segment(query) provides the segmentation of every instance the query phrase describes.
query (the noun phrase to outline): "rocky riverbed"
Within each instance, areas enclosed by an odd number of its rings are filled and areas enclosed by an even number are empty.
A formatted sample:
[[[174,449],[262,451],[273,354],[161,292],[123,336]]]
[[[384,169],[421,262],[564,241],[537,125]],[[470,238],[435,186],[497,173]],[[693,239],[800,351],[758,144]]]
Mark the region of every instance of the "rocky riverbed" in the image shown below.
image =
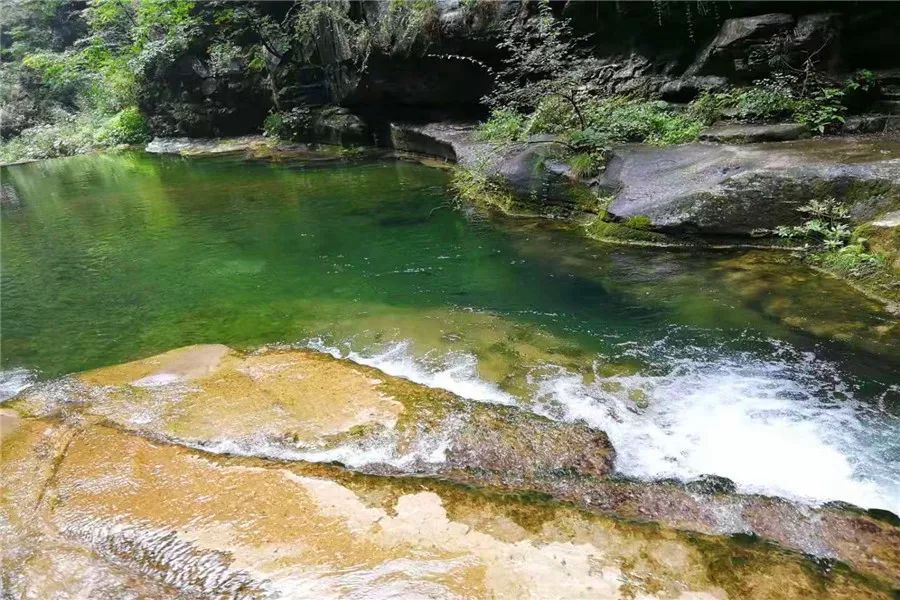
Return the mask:
[[[397,595],[505,597],[721,598],[888,598],[900,571],[900,524],[893,515],[837,505],[814,509],[778,499],[734,494],[727,479],[708,478],[689,484],[631,482],[610,477],[615,453],[604,433],[582,425],[558,423],[512,407],[472,402],[365,367],[307,350],[267,347],[246,355],[215,344],[180,349],[143,360],[75,375],[31,388],[4,407],[2,455],[5,587],[24,597],[70,596],[113,597],[125,585],[138,597],[175,597],[225,593],[235,597]]]

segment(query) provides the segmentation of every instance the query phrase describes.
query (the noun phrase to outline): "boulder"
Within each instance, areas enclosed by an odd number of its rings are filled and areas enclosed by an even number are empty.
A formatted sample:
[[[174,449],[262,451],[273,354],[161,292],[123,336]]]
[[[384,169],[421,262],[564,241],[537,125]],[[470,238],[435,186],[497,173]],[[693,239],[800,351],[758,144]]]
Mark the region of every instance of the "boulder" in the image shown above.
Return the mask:
[[[900,141],[896,138],[858,138],[846,137],[803,141],[739,145],[690,144],[661,148],[642,146],[627,146],[617,149],[599,183],[602,192],[616,195],[607,212],[614,221],[642,217],[654,230],[678,233],[749,235],[761,230],[771,230],[780,225],[799,224],[804,218],[796,209],[811,200],[833,198],[848,205],[856,222],[862,222],[900,203]]]
[[[502,199],[485,199],[508,213],[551,216],[565,216],[596,209],[593,195],[584,183],[574,179],[563,159],[568,150],[552,136],[534,138],[528,141],[500,145],[476,140],[475,125],[470,123],[439,122],[424,124],[410,124],[392,123],[390,138],[395,149],[432,156],[455,162],[465,168],[478,170],[483,173],[503,190]]]
[[[888,133],[900,132],[900,115],[875,115],[861,115],[849,117],[843,125],[842,130],[846,134]]]
[[[512,147],[504,152],[490,172],[501,178],[510,191],[520,198],[541,201],[545,203],[568,202],[569,179],[565,176],[569,169],[562,160],[567,150],[562,144],[550,141],[538,141]]]
[[[750,80],[767,74],[770,68],[768,61],[781,50],[781,43],[796,22],[790,14],[774,13],[748,17],[728,19],[723,23],[717,36],[698,56],[695,61],[686,71],[686,76],[711,75],[738,76],[743,79]]]
[[[660,87],[659,92],[662,99],[669,102],[682,103],[689,102],[704,92],[711,92],[723,89],[727,86],[727,78],[716,76],[688,76],[668,81]]]
[[[702,141],[740,144],[772,141],[789,141],[808,137],[812,134],[807,126],[799,123],[779,123],[777,124],[723,124],[712,127],[702,132],[698,138]]]
[[[312,112],[308,129],[301,136],[301,141],[347,146],[373,145],[373,137],[367,125],[362,119],[345,108],[332,106],[319,109]]]
[[[457,162],[458,158],[454,139],[469,135],[472,131],[472,126],[461,125],[459,135],[446,134],[442,136],[440,132],[433,131],[427,127],[392,122],[389,126],[389,145],[396,150],[438,158],[452,162]]]
[[[790,14],[773,13],[726,20],[715,38],[697,57],[692,65],[685,72],[685,76],[710,75],[725,76],[732,80],[748,83],[771,74],[785,63],[798,67],[809,57],[815,54],[818,63],[833,69],[837,55],[837,41],[842,23],[838,14],[828,13],[804,15],[795,20]]]

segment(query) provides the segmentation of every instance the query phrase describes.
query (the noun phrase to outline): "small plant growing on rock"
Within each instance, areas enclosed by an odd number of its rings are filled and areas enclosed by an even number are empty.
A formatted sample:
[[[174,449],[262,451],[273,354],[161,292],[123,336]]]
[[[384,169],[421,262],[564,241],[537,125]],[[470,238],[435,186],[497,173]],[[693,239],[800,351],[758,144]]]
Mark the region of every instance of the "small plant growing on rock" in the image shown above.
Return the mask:
[[[885,257],[870,250],[862,228],[857,228],[855,232],[851,232],[849,226],[849,210],[832,198],[824,201],[814,200],[797,209],[811,218],[799,226],[784,226],[776,228],[776,234],[782,237],[806,241],[805,249],[811,251],[806,257],[809,262],[838,275],[858,280],[876,288],[889,289],[897,280],[888,267]]]
[[[603,164],[604,160],[603,156],[592,152],[580,152],[568,157],[567,162],[571,169],[571,174],[578,178],[592,177],[598,174]]]
[[[866,277],[877,273],[885,269],[886,261],[883,256],[871,253],[866,249],[864,238],[857,238],[851,243],[835,251],[825,253],[819,256],[817,262],[834,271],[857,278]]]
[[[845,246],[851,237],[851,232],[848,225],[849,217],[849,210],[833,198],[825,200],[813,200],[797,209],[811,218],[799,226],[780,226],[775,230],[778,236],[791,239],[799,239],[818,244],[829,250],[834,250]]]
[[[813,97],[800,100],[797,105],[796,114],[797,119],[819,133],[824,133],[828,130],[844,123],[846,108],[843,104],[844,91],[836,88],[823,88]]]
[[[487,172],[486,159],[482,158],[473,167],[465,167],[459,166],[454,169],[451,178],[450,185],[459,200],[482,205],[493,205],[506,209],[514,204],[514,198],[501,181],[492,176]]]
[[[515,111],[507,109],[498,109],[493,112],[490,118],[479,127],[476,136],[479,140],[489,141],[504,142],[517,140],[523,133],[525,126],[525,118],[519,113]]]
[[[273,112],[266,116],[263,123],[263,130],[266,137],[285,140],[292,140],[299,139],[306,130],[310,127],[311,121],[311,116],[309,108],[305,106],[295,107],[289,111]]]

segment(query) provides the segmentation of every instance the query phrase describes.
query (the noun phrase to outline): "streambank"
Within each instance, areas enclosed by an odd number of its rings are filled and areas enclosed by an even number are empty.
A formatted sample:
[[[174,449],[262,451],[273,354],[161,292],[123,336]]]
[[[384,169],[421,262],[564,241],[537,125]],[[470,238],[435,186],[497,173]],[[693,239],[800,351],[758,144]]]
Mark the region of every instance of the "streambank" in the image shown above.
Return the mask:
[[[601,175],[590,179],[576,178],[566,161],[571,151],[546,135],[525,143],[499,145],[479,140],[472,122],[439,122],[420,125],[391,123],[384,147],[344,147],[325,144],[287,143],[260,136],[209,140],[188,138],[156,139],[146,149],[152,153],[192,156],[238,154],[251,159],[302,160],[311,164],[360,159],[405,158],[454,169],[454,186],[462,199],[513,215],[572,222],[600,242],[662,248],[755,250],[770,249],[792,254],[813,268],[838,278],[896,315],[900,304],[900,235],[896,215],[900,200],[900,135],[871,135],[743,144],[699,143],[662,147],[638,144],[617,147]],[[872,254],[810,252],[806,241],[775,236],[778,227],[797,226],[810,217],[800,210],[807,202],[824,199],[849,207],[853,251],[864,250]]]
[[[216,344],[183,348],[135,362],[91,371],[31,387],[5,406],[3,414],[4,513],[12,526],[5,550],[18,565],[16,585],[32,588],[79,576],[68,568],[45,580],[39,578],[43,564],[58,565],[76,555],[94,572],[109,563],[129,574],[184,591],[207,591],[198,586],[246,590],[291,584],[315,571],[346,568],[314,557],[334,552],[334,527],[346,532],[346,550],[355,544],[368,548],[366,566],[353,568],[355,578],[377,583],[386,565],[413,558],[388,553],[383,545],[410,547],[414,555],[466,557],[461,563],[481,565],[474,580],[500,596],[493,569],[506,570],[512,597],[519,597],[549,555],[562,561],[553,585],[611,585],[610,598],[635,588],[653,598],[679,581],[691,591],[745,598],[766,597],[766,581],[777,581],[783,597],[885,597],[897,582],[900,524],[892,514],[835,504],[815,508],[776,498],[737,494],[728,480],[709,476],[690,483],[628,481],[613,476],[615,452],[604,433],[582,424],[553,421],[516,407],[470,401],[356,364],[307,350],[267,348],[245,355]],[[588,556],[620,565],[612,585],[601,571],[575,572]],[[649,579],[637,584],[625,555],[657,556],[657,542],[670,549],[638,569]],[[394,573],[411,584],[432,581],[433,571],[410,567]],[[502,561],[491,547],[502,539],[520,549]],[[824,572],[802,554],[841,561]],[[467,506],[464,527],[453,507]],[[335,579],[315,579],[330,592]],[[39,563],[22,558],[34,552],[43,557]],[[714,565],[728,563],[726,580]],[[326,520],[331,522],[327,539],[320,534]],[[770,543],[733,537],[750,534]],[[585,554],[573,564],[571,551]],[[23,518],[37,510],[40,519]]]
[[[509,215],[561,219],[584,224],[588,236],[604,242],[661,247],[775,249],[801,253],[813,266],[842,279],[894,312],[900,299],[900,232],[895,216],[900,206],[900,133],[745,143],[704,142],[664,147],[636,144],[616,147],[602,172],[593,178],[578,177],[567,161],[572,152],[552,136],[535,136],[527,142],[500,144],[479,140],[474,123],[463,122],[438,122],[419,124],[390,123],[379,147],[342,148],[338,146],[282,143],[259,136],[223,140],[157,139],[146,148],[149,152],[191,155],[243,152],[252,157],[296,157],[315,160],[331,160],[352,157],[416,157],[457,166],[454,186],[465,200],[495,208]],[[801,210],[808,202],[830,200],[847,208],[854,245],[872,251],[880,262],[859,266],[852,256],[807,256],[804,240],[782,239],[774,234],[779,227],[797,227],[810,217]]]

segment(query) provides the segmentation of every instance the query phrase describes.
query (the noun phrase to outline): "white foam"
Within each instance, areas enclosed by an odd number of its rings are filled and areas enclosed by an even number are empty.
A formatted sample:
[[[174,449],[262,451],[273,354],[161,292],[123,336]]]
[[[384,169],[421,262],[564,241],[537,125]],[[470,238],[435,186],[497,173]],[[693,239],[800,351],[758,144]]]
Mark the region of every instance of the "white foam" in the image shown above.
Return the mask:
[[[450,353],[435,360],[433,355],[419,360],[411,354],[411,344],[407,341],[394,342],[375,350],[362,353],[325,344],[322,340],[317,338],[308,342],[308,347],[331,355],[337,358],[344,358],[363,365],[374,367],[390,375],[401,377],[426,386],[450,391],[464,398],[485,402],[504,404],[516,404],[516,399],[493,384],[480,379],[477,373],[477,360],[475,356],[463,352]]]
[[[412,446],[401,452],[393,438],[387,437],[363,444],[357,443],[349,443],[327,448],[310,448],[299,445],[294,446],[262,437],[253,437],[238,439],[220,439],[209,442],[197,443],[187,443],[188,446],[212,453],[271,458],[279,460],[317,462],[324,463],[337,462],[349,467],[358,469],[369,466],[384,465],[400,469],[412,467],[416,465],[440,464],[446,461],[446,454],[450,441],[450,431],[444,431],[441,435],[431,436],[422,436],[416,439]]]
[[[774,346],[766,361],[753,354],[732,355],[714,348],[684,345],[674,352],[665,340],[653,347],[625,345],[625,354],[663,365],[648,373],[599,379],[589,385],[578,375],[547,365],[535,371],[536,399],[524,405],[554,419],[582,420],[608,434],[618,454],[616,468],[621,474],[647,480],[670,478],[688,480],[707,473],[732,478],[740,491],[785,497],[812,504],[838,500],[900,513],[900,418],[856,400],[852,390],[836,370],[809,353],[800,353],[783,344]],[[478,377],[475,356],[454,353],[438,359],[413,357],[408,342],[396,342],[372,352],[344,351],[314,339],[309,347],[432,387],[445,389],[467,399],[510,404],[518,400]],[[338,461],[353,464],[353,457],[342,456]],[[678,356],[659,356],[660,351]]]
[[[616,469],[626,475],[648,480],[669,477],[690,479],[706,473],[731,478],[742,492],[782,496],[815,504],[838,499],[867,507],[900,511],[900,468],[895,457],[900,436],[900,424],[895,417],[859,405],[842,390],[839,395],[817,382],[810,372],[798,371],[785,363],[747,360],[723,360],[708,362],[682,361],[665,374],[611,377],[588,385],[580,377],[563,371],[539,379],[539,411],[568,420],[582,420],[608,434],[617,452]]]
[[[18,368],[14,369],[0,371],[0,402],[3,402],[13,397],[23,390],[33,385],[35,381],[35,374],[25,369]]]
[[[149,375],[132,382],[132,385],[139,387],[145,387],[149,388],[169,386],[171,384],[179,382],[184,378],[178,375],[170,373],[156,373],[158,374]]]

